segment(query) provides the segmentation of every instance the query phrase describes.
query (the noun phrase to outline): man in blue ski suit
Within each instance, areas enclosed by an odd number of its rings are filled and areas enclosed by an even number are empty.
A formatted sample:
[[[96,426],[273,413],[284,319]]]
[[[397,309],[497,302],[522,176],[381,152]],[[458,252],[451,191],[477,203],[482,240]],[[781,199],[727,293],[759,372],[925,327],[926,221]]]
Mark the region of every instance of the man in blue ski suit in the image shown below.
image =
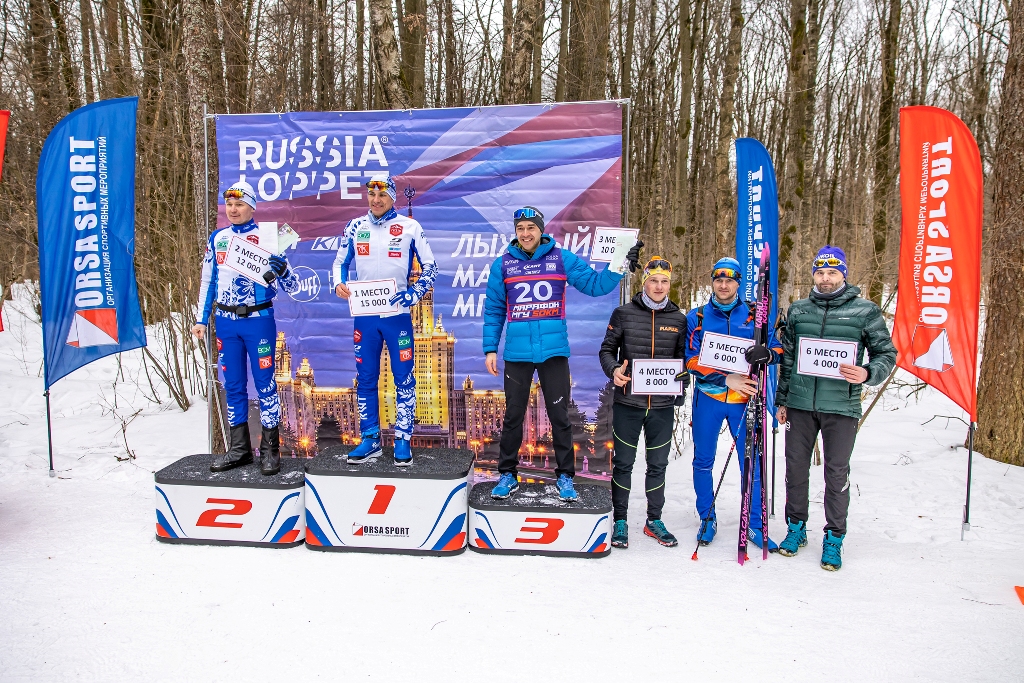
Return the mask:
[[[399,215],[394,208],[396,189],[393,179],[386,173],[372,177],[366,184],[369,207],[367,214],[348,222],[334,265],[334,279],[337,295],[347,299],[352,295],[348,287],[350,266],[355,263],[357,280],[395,279],[397,290],[389,304],[400,304],[401,312],[355,317],[353,339],[357,373],[357,395],[362,441],[348,456],[348,463],[359,463],[379,457],[382,453],[378,391],[381,351],[386,342],[396,389],[396,411],[394,461],[396,466],[412,465],[411,441],[416,406],[413,326],[409,310],[431,289],[439,271],[422,227],[415,219]],[[421,274],[413,284],[409,283],[414,258],[419,262]]]
[[[744,302],[738,295],[741,273],[738,261],[726,256],[717,262],[712,271],[712,299],[705,305],[692,309],[687,315],[686,367],[694,377],[696,389],[693,393],[692,428],[694,445],[693,474],[697,511],[702,521],[697,536],[701,545],[709,545],[717,532],[716,514],[713,508],[713,469],[722,422],[727,422],[730,440],[734,437],[742,477],[746,430],[745,414],[748,399],[756,393],[756,383],[746,375],[727,372],[699,365],[699,357],[705,331],[746,339],[754,338],[754,302]],[[759,467],[755,463],[748,536],[758,547],[762,547],[762,517]],[[777,363],[781,357],[782,348],[772,328],[769,333],[767,347],[751,346],[743,356],[748,363],[759,362]],[[775,552],[778,546],[768,538],[769,550]]]
[[[507,322],[507,333],[504,351],[504,388],[506,405],[499,452],[499,480],[491,493],[494,498],[507,498],[518,489],[517,464],[523,436],[523,427],[534,371],[538,374],[551,427],[556,463],[557,486],[562,500],[574,501],[579,497],[574,488],[575,460],[568,406],[570,400],[569,345],[566,321],[566,284],[591,297],[601,296],[615,290],[624,275],[608,268],[598,272],[570,251],[559,248],[551,237],[544,234],[543,214],[533,207],[525,207],[513,213],[516,235],[506,253],[493,262],[489,272],[484,314],[483,348],[487,370],[497,376],[497,352],[502,332]],[[642,243],[638,242],[627,256],[631,269],[635,269]]]
[[[212,471],[217,472],[254,462],[247,422],[248,404],[246,365],[247,357],[258,396],[262,429],[260,448],[260,469],[265,476],[275,474],[280,470],[279,437],[280,405],[274,371],[276,327],[271,300],[277,295],[277,281],[289,293],[298,291],[298,279],[290,270],[285,256],[275,254],[269,257],[269,272],[260,284],[225,265],[232,240],[259,245],[258,226],[253,220],[256,204],[255,190],[247,183],[239,181],[224,192],[226,214],[232,225],[214,231],[209,237],[203,264],[198,306],[199,317],[191,332],[199,339],[204,339],[211,312],[216,314],[216,341],[219,364],[224,377],[230,438],[228,452],[216,458],[211,466]]]

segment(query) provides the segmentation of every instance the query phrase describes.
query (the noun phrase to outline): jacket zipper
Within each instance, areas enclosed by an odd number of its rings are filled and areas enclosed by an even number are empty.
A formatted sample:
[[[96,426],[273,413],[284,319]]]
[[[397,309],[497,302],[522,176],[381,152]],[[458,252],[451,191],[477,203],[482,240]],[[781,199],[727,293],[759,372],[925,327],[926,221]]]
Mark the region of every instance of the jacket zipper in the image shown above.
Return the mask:
[[[656,311],[652,310],[652,316],[651,339],[651,358],[654,359],[655,357],[655,312]],[[652,408],[651,407],[651,395],[648,395],[648,409]]]
[[[819,338],[824,338],[823,336],[825,328],[827,316],[830,305],[830,301],[826,301],[825,310],[823,316],[819,334]],[[815,412],[817,412],[817,405],[816,401],[817,397],[818,381],[818,377],[815,377],[814,382],[815,382],[813,395],[812,406]]]

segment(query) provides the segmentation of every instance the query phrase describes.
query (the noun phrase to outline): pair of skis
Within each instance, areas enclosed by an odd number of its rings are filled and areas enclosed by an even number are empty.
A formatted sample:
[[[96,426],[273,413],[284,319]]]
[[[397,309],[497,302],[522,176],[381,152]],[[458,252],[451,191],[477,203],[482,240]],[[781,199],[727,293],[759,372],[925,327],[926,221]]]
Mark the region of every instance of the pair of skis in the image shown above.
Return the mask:
[[[741,494],[742,498],[738,545],[738,561],[741,566],[748,558],[747,549],[751,502],[754,483],[754,466],[758,467],[761,490],[762,547],[764,560],[768,559],[768,498],[765,485],[767,464],[765,442],[765,426],[767,422],[767,409],[766,394],[768,374],[768,363],[753,363],[749,375],[756,383],[758,392],[747,402],[746,419],[746,445],[743,456],[743,475],[741,479]],[[768,320],[771,302],[770,283],[770,250],[766,244],[761,255],[756,297],[754,340],[755,345],[767,346],[768,334]]]

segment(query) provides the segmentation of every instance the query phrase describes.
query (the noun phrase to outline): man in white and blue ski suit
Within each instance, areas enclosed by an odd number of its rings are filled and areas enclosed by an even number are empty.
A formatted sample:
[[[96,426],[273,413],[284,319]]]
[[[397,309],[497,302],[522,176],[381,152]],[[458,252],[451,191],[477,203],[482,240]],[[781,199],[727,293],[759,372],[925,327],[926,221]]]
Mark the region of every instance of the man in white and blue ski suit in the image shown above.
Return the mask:
[[[216,458],[211,466],[212,471],[224,471],[254,461],[247,422],[248,408],[246,365],[247,357],[258,396],[262,429],[260,467],[263,474],[269,476],[280,470],[279,437],[280,405],[274,373],[276,326],[272,305],[279,282],[286,292],[298,291],[298,278],[290,271],[286,257],[275,254],[269,258],[270,273],[265,277],[265,287],[224,265],[232,238],[239,238],[259,247],[259,231],[253,219],[256,203],[255,191],[248,183],[238,182],[224,192],[226,213],[231,225],[214,231],[209,237],[203,264],[198,306],[199,317],[191,332],[201,340],[206,335],[206,324],[212,314],[216,315],[216,341],[219,364],[224,377],[230,438],[228,452]]]
[[[378,457],[382,453],[378,393],[381,350],[387,344],[396,392],[396,412],[394,461],[397,466],[412,465],[411,441],[416,405],[414,366],[414,340],[410,310],[433,286],[438,270],[423,228],[415,219],[399,215],[394,208],[396,189],[393,179],[387,173],[372,177],[366,184],[369,207],[367,214],[348,222],[334,265],[334,280],[338,297],[349,298],[350,267],[354,262],[357,280],[396,279],[397,293],[389,302],[401,304],[401,312],[378,315],[364,315],[355,318],[353,339],[357,373],[357,395],[362,441],[348,456],[348,463],[358,463]],[[414,258],[419,262],[421,274],[413,284],[409,283]]]

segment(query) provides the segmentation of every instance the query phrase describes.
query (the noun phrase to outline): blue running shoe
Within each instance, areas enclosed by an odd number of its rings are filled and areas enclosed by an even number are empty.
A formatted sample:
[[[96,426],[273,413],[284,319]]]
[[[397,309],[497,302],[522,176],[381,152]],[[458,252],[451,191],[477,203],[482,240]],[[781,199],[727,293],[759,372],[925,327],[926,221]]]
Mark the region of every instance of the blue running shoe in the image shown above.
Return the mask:
[[[779,554],[788,557],[795,556],[800,548],[807,545],[806,523],[802,521],[795,521],[789,520],[788,525],[787,536],[779,546],[778,551]]]
[[[717,531],[717,522],[716,518],[713,514],[709,519],[703,520],[698,530],[697,540],[701,546],[705,546],[710,545],[714,538]]]
[[[409,439],[400,438],[396,438],[394,446],[394,465],[400,467],[407,467],[412,465],[413,461],[413,457],[411,451],[411,443]]]
[[[364,435],[360,444],[347,455],[347,462],[350,464],[359,464],[379,457],[382,453],[380,433],[370,435]]]
[[[563,474],[558,477],[556,484],[558,489],[560,500],[568,502],[573,502],[578,500],[578,494],[575,489],[572,478],[567,475]]]
[[[762,528],[748,528],[748,539],[758,547],[763,549]],[[779,546],[768,536],[768,549],[770,553],[774,553],[779,552]]]
[[[627,522],[624,518],[619,520],[615,520],[611,541],[612,547],[619,548],[628,548],[628,527]]]
[[[507,499],[513,493],[519,489],[519,482],[516,474],[512,473],[502,473],[490,496],[494,499]]]
[[[835,535],[831,530],[827,530],[823,540],[822,555],[820,566],[824,569],[830,571],[838,571],[842,565],[841,551],[842,553],[842,545],[845,535]]]
[[[667,547],[674,547],[678,545],[676,537],[668,531],[661,519],[655,520],[648,519],[644,528],[644,534],[653,538],[660,544]]]

